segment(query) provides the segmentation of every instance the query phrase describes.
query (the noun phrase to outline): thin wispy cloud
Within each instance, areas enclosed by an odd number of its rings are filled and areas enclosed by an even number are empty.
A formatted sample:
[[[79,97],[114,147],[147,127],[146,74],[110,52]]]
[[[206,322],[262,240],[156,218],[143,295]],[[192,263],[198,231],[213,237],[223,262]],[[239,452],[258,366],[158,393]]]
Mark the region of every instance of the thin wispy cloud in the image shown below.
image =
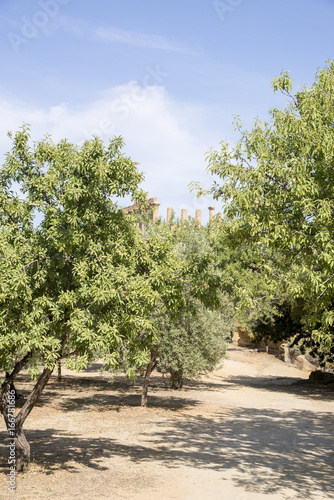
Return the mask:
[[[137,32],[126,31],[114,28],[109,28],[99,27],[94,30],[94,34],[97,39],[109,43],[120,43],[143,48],[147,48],[161,50],[181,52],[190,52],[189,48],[181,44],[168,40],[163,37],[155,35],[139,33]]]
[[[60,28],[68,32],[77,37],[90,39],[92,41],[97,41],[109,44],[122,44],[134,47],[176,52],[188,54],[197,54],[197,51],[182,43],[159,35],[130,31],[121,29],[114,27],[89,25],[87,22],[81,20],[63,16],[59,16],[53,23],[53,29]]]

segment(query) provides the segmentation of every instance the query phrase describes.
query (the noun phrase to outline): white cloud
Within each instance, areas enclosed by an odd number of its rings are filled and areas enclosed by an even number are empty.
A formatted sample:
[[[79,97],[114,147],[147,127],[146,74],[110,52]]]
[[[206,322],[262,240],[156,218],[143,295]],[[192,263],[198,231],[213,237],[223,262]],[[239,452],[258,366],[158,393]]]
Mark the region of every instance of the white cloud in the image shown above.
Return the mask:
[[[30,124],[33,141],[49,132],[55,142],[63,138],[79,144],[93,135],[98,135],[105,140],[117,135],[123,135],[126,145],[123,152],[139,163],[139,169],[145,172],[144,189],[149,191],[149,196],[157,196],[161,204],[161,215],[165,217],[167,206],[172,206],[179,216],[181,208],[188,208],[190,215],[194,216],[196,208],[204,208],[203,220],[207,220],[207,207],[211,204],[211,200],[197,200],[194,194],[189,194],[188,183],[193,180],[199,180],[207,186],[212,182],[205,172],[204,154],[209,149],[208,132],[204,126],[205,118],[201,109],[173,101],[162,86],[154,85],[145,87],[134,81],[107,90],[96,99],[89,103],[74,107],[62,102],[49,108],[36,108],[25,103],[0,101],[0,111],[2,118],[0,126],[0,152],[9,151],[10,141],[6,136],[7,130],[16,131],[23,122]]]

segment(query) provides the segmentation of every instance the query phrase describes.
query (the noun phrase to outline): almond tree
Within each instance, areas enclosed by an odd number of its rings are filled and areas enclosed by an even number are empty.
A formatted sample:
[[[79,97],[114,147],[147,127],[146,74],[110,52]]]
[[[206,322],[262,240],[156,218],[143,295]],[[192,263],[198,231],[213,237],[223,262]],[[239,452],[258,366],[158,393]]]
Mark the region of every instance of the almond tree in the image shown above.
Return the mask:
[[[317,73],[314,84],[309,88],[305,86],[293,94],[291,79],[286,71],[274,79],[272,84],[275,91],[281,91],[289,100],[284,110],[274,108],[270,111],[271,119],[267,122],[256,120],[252,129],[248,131],[243,129],[240,121],[236,118],[236,126],[241,136],[240,140],[234,145],[222,142],[220,151],[212,151],[208,158],[208,169],[217,179],[212,186],[211,193],[222,202],[225,241],[233,248],[246,246],[260,249],[263,256],[273,251],[277,257],[274,267],[261,257],[257,265],[277,286],[283,288],[284,292],[301,311],[303,331],[298,337],[319,356],[322,361],[334,361],[334,144],[334,62],[329,60],[327,65]]]
[[[57,362],[64,358],[69,366],[78,370],[85,367],[96,350],[103,354],[106,364],[113,367],[117,362],[115,352],[126,339],[136,339],[139,331],[151,332],[151,323],[148,316],[158,297],[152,286],[150,277],[143,272],[148,255],[131,216],[126,216],[117,203],[119,198],[128,195],[139,200],[144,197],[138,186],[143,177],[132,160],[122,154],[122,138],[113,138],[107,147],[97,138],[89,139],[80,148],[64,140],[55,145],[49,136],[30,146],[29,128],[25,126],[12,137],[13,145],[0,172],[0,209],[1,217],[0,240],[0,369],[10,373],[2,385],[1,412],[15,446],[17,472],[28,469],[30,458],[30,448],[23,431],[23,425],[47,383]],[[16,415],[14,429],[8,403],[10,386],[25,365],[37,383]],[[142,349],[137,356],[146,356]]]

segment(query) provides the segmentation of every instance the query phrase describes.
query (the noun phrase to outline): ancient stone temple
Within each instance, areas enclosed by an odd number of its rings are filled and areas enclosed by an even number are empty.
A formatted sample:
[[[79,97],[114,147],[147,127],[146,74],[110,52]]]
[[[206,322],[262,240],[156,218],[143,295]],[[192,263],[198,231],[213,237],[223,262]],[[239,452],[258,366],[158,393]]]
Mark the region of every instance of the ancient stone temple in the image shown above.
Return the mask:
[[[124,208],[125,214],[136,212],[140,215],[144,213],[144,211],[148,212],[151,211],[152,215],[152,222],[159,220],[159,210],[160,204],[157,200],[157,197],[152,197],[147,200],[144,210],[142,205],[141,207],[137,201],[132,205]],[[196,209],[195,214],[195,225],[201,226],[201,210]],[[188,219],[187,209],[181,209],[181,223],[185,223]],[[171,222],[173,213],[173,209],[169,206],[167,209],[167,217],[166,219],[168,225]],[[215,207],[208,207],[209,211],[209,222],[213,221],[215,216]],[[140,220],[137,226],[143,231],[144,229],[143,224]],[[217,220],[221,220],[221,216],[219,213],[217,216]]]

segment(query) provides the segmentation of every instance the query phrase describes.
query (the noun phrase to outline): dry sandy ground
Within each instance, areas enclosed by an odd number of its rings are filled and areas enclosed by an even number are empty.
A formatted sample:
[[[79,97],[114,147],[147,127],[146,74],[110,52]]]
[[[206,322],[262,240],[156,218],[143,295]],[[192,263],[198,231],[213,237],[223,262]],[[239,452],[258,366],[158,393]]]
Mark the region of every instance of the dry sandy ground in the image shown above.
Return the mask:
[[[18,477],[16,494],[8,493],[6,478],[7,451],[4,445],[6,435],[2,421],[0,431],[0,499],[54,499],[199,500],[306,500],[334,499],[334,463],[333,388],[313,386],[305,382],[308,374],[286,365],[271,355],[238,348],[231,348],[223,368],[197,382],[191,382],[181,391],[170,391],[165,385],[165,381],[158,373],[154,374],[148,409],[139,408],[139,386],[132,387],[120,376],[112,384],[93,367],[84,373],[67,372],[61,385],[53,377],[37,406],[26,421],[26,434],[32,449],[32,465],[29,472]],[[27,393],[29,383],[23,377],[16,386],[23,394]]]

